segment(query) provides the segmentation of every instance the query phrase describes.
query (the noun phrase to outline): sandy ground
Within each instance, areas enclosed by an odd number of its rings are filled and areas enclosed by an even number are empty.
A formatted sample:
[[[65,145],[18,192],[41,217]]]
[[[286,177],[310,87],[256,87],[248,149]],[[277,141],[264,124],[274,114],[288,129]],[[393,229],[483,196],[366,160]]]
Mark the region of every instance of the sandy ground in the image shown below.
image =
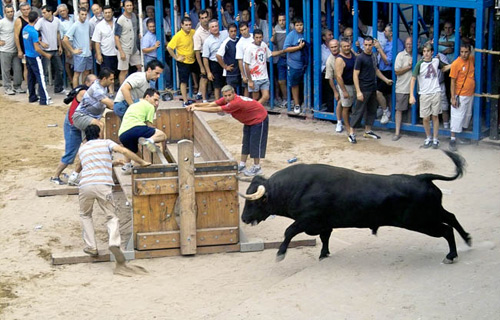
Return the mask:
[[[366,229],[335,230],[330,241],[331,258],[318,262],[320,246],[290,249],[284,261],[275,263],[276,250],[249,253],[233,253],[137,260],[131,263],[149,269],[149,275],[127,278],[112,274],[113,263],[106,263],[54,266],[50,265],[50,253],[79,250],[83,247],[76,196],[35,197],[35,187],[46,184],[63,152],[62,124],[67,107],[56,98],[56,106],[43,107],[26,103],[25,96],[7,100],[4,95],[0,100],[0,240],[0,319],[474,319],[497,319],[500,311],[499,251],[500,221],[500,147],[484,142],[459,148],[468,163],[467,172],[461,180],[437,183],[444,193],[444,207],[454,213],[473,238],[473,247],[469,248],[457,237],[459,259],[453,266],[440,263],[448,250],[446,241],[395,228],[381,228],[376,238]],[[378,174],[404,173],[413,174],[428,172],[452,175],[454,169],[449,159],[440,151],[419,149],[423,137],[405,136],[398,142],[391,142],[391,132],[381,131],[382,141],[360,139],[357,145],[350,145],[343,134],[335,134],[331,123],[291,119],[286,116],[272,116],[267,158],[262,164],[267,175],[288,165],[286,159],[296,156],[300,162],[330,164]],[[240,155],[241,125],[230,117],[209,116],[209,123],[236,158]],[[248,236],[278,242],[290,221],[277,217],[254,227],[242,226]],[[107,234],[97,207],[95,215],[100,247],[105,247]],[[240,190],[245,191],[248,184],[241,183]],[[55,122],[59,127],[46,127]]]

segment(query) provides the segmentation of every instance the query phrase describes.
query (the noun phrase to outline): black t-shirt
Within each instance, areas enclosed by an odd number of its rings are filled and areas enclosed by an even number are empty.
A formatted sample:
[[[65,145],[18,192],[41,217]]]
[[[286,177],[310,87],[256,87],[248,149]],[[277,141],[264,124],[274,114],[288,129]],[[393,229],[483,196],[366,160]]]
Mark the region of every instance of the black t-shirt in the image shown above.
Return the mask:
[[[374,54],[368,55],[364,52],[357,56],[355,64],[354,69],[360,71],[358,79],[359,79],[359,84],[361,91],[365,92],[376,91],[377,87],[376,74],[375,70],[376,64],[376,58]]]

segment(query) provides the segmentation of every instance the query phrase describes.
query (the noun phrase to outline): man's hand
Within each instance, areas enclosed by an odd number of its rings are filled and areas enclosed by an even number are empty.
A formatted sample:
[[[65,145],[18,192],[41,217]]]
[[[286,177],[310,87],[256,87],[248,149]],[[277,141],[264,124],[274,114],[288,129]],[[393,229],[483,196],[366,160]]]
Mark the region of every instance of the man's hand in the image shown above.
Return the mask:
[[[122,51],[120,51],[120,60],[125,61],[126,60],[126,56],[124,52]]]
[[[252,81],[249,77],[248,82],[248,86],[250,89],[254,89],[254,84],[253,79]]]
[[[20,50],[18,50],[18,57],[19,59],[23,59],[24,57],[24,53]]]
[[[242,82],[244,83],[248,83],[248,78],[246,76],[242,75]]]
[[[1,40],[0,41],[0,46],[4,46],[5,45],[5,41]]]
[[[416,100],[414,96],[412,94],[409,99],[410,106],[411,105],[412,105],[416,103]]]
[[[80,50],[79,48],[77,49],[73,49],[72,51],[73,55],[78,55],[82,53],[83,52],[81,48]]]
[[[98,63],[98,64],[102,64],[103,60],[103,58],[101,54],[96,54],[96,59]]]
[[[194,104],[193,104],[186,106],[186,110],[189,112],[194,112],[196,107],[196,103]]]
[[[339,101],[340,97],[338,92],[336,91],[334,91],[334,97],[336,101]]]
[[[156,41],[155,46],[155,48],[159,48],[160,46],[160,41]]]
[[[302,39],[299,43],[298,47],[300,48],[298,49],[302,49],[305,45],[305,41],[303,40]]]
[[[357,100],[360,101],[364,101],[364,98],[362,92],[358,92],[357,95]]]
[[[181,62],[183,62],[184,61],[186,57],[183,55],[177,55],[176,61]]]
[[[457,106],[457,101],[455,96],[452,96],[450,100],[451,105],[455,108],[459,108]]]
[[[58,56],[61,56],[63,53],[63,49],[61,45],[58,49]]]
[[[345,99],[349,99],[350,98],[349,94],[347,90],[342,90],[343,94]]]
[[[41,41],[39,41],[39,43],[41,47],[46,49],[50,47],[49,46],[48,44]]]
[[[387,79],[386,79],[385,83],[390,86],[393,84],[393,80]]]
[[[209,81],[213,81],[214,79],[214,75],[210,72],[208,72],[207,77]]]
[[[233,64],[229,65],[226,65],[226,67],[224,69],[229,72],[230,72],[234,69]]]

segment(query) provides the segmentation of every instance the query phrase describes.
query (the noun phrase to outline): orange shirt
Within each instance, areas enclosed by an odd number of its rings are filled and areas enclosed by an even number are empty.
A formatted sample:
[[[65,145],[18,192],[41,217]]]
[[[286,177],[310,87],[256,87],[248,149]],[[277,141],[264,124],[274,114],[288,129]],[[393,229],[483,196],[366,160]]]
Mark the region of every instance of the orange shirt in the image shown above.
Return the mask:
[[[463,60],[460,56],[452,63],[450,71],[450,77],[456,80],[455,93],[456,95],[465,96],[473,96],[475,87],[474,72],[474,66],[475,60],[473,54],[471,54],[468,60]]]

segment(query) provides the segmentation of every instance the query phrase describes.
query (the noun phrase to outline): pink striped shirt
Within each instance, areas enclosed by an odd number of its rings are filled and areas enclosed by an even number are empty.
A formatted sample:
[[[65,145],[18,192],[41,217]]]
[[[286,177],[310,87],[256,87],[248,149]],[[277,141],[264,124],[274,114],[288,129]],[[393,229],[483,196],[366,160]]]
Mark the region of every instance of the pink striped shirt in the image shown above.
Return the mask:
[[[97,139],[89,141],[80,147],[79,152],[79,156],[82,166],[81,178],[79,186],[80,188],[87,185],[100,184],[109,185],[113,186],[114,184],[112,177],[112,154],[113,148],[118,145],[110,140]]]

